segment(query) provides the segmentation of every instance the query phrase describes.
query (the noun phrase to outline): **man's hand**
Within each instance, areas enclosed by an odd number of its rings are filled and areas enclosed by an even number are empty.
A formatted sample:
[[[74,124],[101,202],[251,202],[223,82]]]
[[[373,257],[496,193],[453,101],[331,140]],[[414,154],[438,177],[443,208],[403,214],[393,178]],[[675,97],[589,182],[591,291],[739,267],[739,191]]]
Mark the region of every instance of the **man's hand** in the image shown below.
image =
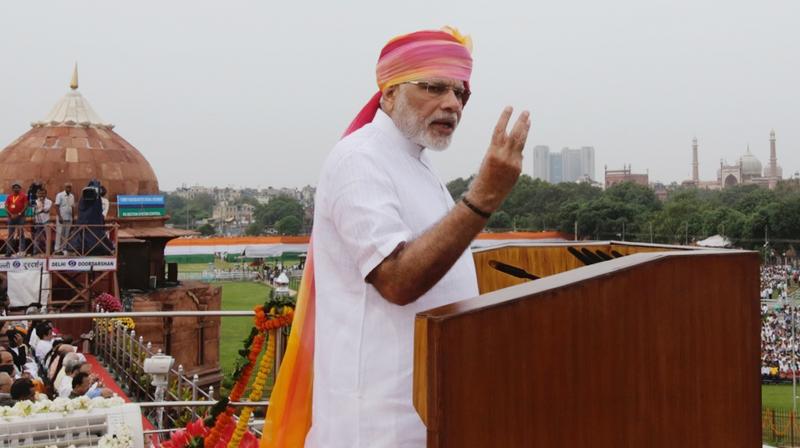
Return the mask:
[[[510,133],[506,132],[513,108],[509,106],[503,110],[494,130],[491,142],[478,173],[467,194],[468,199],[479,208],[488,212],[493,212],[497,210],[513,188],[521,172],[522,164],[522,154],[531,124],[529,111],[525,111],[519,116]]]
[[[366,281],[372,284],[387,301],[397,305],[405,305],[413,302],[435,285],[447,272],[464,252],[475,237],[486,226],[486,218],[476,213],[465,205],[454,207],[444,218],[417,238],[399,247],[366,276]],[[514,186],[521,171],[522,163],[522,153],[530,125],[529,113],[525,111],[519,117],[510,133],[506,132],[513,108],[507,107],[500,116],[489,147],[477,177],[467,193],[468,200],[483,210],[491,212],[497,209]]]

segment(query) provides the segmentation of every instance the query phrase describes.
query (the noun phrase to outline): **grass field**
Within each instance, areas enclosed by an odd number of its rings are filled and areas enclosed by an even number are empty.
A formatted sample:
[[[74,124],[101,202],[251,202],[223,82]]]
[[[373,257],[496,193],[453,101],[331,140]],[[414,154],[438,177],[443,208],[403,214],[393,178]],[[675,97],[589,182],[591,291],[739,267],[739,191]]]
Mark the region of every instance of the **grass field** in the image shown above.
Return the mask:
[[[179,265],[179,272],[202,272],[208,270],[212,263],[183,263]],[[217,259],[213,264],[215,268],[224,270],[225,269],[233,269],[239,267],[241,263],[232,263]]]
[[[791,409],[792,407],[792,388],[791,384],[786,385],[780,384],[782,385],[762,385],[762,406],[770,408]],[[800,395],[800,383],[798,383],[798,395]]]
[[[229,317],[222,319],[220,334],[220,366],[225,377],[223,381],[223,389],[226,393],[232,385],[230,378],[243,341],[248,335],[253,325],[252,318]],[[222,286],[222,310],[249,310],[258,305],[263,304],[267,297],[270,288],[263,284],[251,282],[219,282],[215,285]]]

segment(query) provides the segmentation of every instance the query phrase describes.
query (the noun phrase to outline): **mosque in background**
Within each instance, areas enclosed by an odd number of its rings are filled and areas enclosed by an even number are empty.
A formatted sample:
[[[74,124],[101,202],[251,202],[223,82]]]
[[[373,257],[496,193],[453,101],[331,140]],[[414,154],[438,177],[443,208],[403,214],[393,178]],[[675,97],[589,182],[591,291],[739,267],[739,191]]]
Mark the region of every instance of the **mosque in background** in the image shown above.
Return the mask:
[[[727,164],[724,160],[720,160],[720,166],[717,172],[717,179],[712,181],[703,181],[699,179],[698,146],[698,138],[693,138],[692,151],[692,179],[684,181],[683,185],[715,190],[718,190],[738,185],[756,185],[773,189],[782,178],[782,169],[777,163],[775,130],[771,130],[770,135],[770,157],[768,165],[762,168],[762,163],[752,154],[748,145],[746,152],[738,160],[735,164]]]

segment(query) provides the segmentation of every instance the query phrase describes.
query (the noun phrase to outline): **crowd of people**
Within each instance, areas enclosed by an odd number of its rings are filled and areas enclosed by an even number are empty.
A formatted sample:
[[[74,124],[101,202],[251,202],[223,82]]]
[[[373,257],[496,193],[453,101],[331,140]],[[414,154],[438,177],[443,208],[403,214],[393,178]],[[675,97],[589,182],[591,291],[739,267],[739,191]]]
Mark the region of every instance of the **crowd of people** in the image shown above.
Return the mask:
[[[77,200],[71,183],[65,183],[62,190],[55,195],[53,201],[49,197],[48,192],[41,182],[35,182],[30,185],[26,193],[22,192],[21,182],[14,182],[11,187],[11,193],[4,199],[8,222],[8,235],[4,245],[5,256],[39,255],[47,252],[48,232],[49,224],[55,223],[52,252],[68,255],[74,247],[70,242],[72,223],[83,225],[104,225],[110,207],[106,188],[101,185],[99,181],[93,180],[83,189],[81,199]],[[26,236],[26,223],[30,216],[31,223]]]
[[[0,347],[0,406],[12,406],[17,402],[25,400],[35,401],[41,398],[73,398],[84,396],[91,398],[113,396],[112,390],[104,387],[99,379],[92,371],[92,367],[70,338],[58,334],[51,322],[45,321],[33,322],[19,321],[6,323],[0,330],[7,340],[6,344]]]
[[[793,370],[800,371],[797,366],[800,355],[797,339],[800,334],[800,306],[796,305],[792,299],[792,293],[797,286],[800,269],[789,265],[762,266],[761,273],[761,375],[763,381],[775,381],[790,379]],[[793,325],[797,336],[793,337]]]

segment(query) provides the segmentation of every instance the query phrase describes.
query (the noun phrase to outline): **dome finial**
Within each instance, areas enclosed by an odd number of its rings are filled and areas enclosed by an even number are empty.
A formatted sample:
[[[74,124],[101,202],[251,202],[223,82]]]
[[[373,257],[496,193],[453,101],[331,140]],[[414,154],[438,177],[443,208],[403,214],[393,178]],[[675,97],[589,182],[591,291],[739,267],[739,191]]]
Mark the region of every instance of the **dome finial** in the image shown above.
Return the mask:
[[[78,72],[77,61],[74,66],[72,77],[70,84],[70,88],[73,90],[77,90],[78,88]]]

